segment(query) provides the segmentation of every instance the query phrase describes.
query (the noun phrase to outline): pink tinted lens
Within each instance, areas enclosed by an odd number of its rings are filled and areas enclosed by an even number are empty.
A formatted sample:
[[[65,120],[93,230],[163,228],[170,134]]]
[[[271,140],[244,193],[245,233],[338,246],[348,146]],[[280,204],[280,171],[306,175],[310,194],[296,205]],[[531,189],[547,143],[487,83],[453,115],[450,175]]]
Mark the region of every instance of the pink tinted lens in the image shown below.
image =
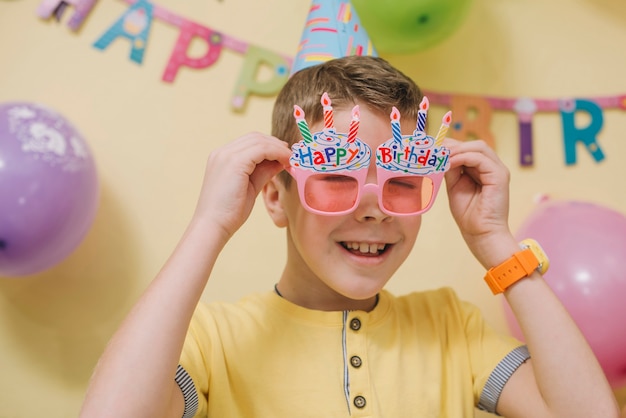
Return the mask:
[[[404,214],[416,213],[422,211],[428,207],[433,196],[434,185],[432,180],[428,177],[414,176],[406,176],[402,177],[394,177],[387,180],[383,186],[382,197],[383,208],[390,212]]]
[[[358,182],[355,178],[343,175],[327,174],[317,174],[307,178],[304,191],[305,201],[308,206],[316,210],[323,212],[333,213],[345,211],[351,209],[355,204],[358,194]]]

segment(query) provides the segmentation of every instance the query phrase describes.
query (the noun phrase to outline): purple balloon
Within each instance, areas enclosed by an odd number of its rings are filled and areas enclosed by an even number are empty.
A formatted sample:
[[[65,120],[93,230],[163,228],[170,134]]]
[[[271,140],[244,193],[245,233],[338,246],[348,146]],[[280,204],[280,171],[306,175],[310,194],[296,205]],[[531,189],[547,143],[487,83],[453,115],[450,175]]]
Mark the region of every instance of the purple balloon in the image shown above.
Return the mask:
[[[60,262],[75,250],[88,231],[94,219],[99,199],[99,190],[96,168],[88,146],[82,137],[68,121],[54,111],[38,104],[17,102],[0,104],[0,276],[13,277],[38,273]]]
[[[550,260],[550,268],[543,277],[566,308],[586,338],[602,367],[610,383],[616,388],[626,384],[626,271],[623,264],[626,259],[626,216],[613,210],[589,202],[544,200],[534,210],[517,232],[517,239],[534,238],[540,243]],[[506,317],[513,335],[523,339],[520,328],[505,302]]]

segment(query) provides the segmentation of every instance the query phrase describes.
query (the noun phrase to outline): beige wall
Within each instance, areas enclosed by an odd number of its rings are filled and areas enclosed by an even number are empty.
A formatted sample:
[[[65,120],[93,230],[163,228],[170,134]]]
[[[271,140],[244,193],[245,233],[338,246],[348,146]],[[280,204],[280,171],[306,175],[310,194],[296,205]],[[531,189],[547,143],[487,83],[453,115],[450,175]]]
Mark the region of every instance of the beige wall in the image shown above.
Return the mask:
[[[77,415],[89,376],[108,338],[174,247],[193,210],[208,152],[250,130],[268,131],[273,98],[253,98],[244,113],[233,113],[228,104],[243,61],[242,55],[225,51],[216,66],[203,70],[182,69],[173,85],[159,81],[177,37],[175,28],[155,20],[143,65],[139,66],[128,59],[129,43],[119,40],[103,52],[90,46],[127,8],[123,1],[99,1],[80,32],[74,34],[63,24],[36,18],[37,0],[0,0],[0,102],[23,100],[41,103],[58,110],[77,126],[92,148],[98,166],[102,196],[95,224],[79,248],[59,265],[43,273],[18,279],[0,279],[0,418],[65,417]],[[510,97],[528,96],[537,98],[588,97],[626,93],[624,41],[626,37],[626,6],[621,0],[476,0],[462,27],[445,41],[417,54],[386,57],[428,90]],[[511,226],[516,229],[533,208],[533,199],[539,192],[563,199],[587,199],[626,213],[626,196],[623,192],[626,166],[618,159],[626,153],[626,115],[618,110],[605,111],[605,127],[599,138],[607,158],[598,164],[579,148],[577,165],[565,167],[559,114],[541,114],[534,119],[536,166],[522,170],[517,161],[517,126],[514,114],[496,111],[492,125],[498,152],[512,171]],[[482,280],[483,270],[467,251],[447,210],[444,193],[426,218],[414,254],[388,286],[394,293],[452,284],[461,296],[479,305],[490,322],[501,331],[507,331],[500,299],[492,297]],[[290,56],[295,51],[309,5],[309,0],[216,0],[190,1],[158,0],[157,4],[238,38]],[[202,299],[235,299],[245,293],[270,289],[282,269],[284,244],[283,231],[275,229],[261,204],[256,207],[249,221],[226,248]],[[438,119],[445,109],[435,106],[430,113]]]

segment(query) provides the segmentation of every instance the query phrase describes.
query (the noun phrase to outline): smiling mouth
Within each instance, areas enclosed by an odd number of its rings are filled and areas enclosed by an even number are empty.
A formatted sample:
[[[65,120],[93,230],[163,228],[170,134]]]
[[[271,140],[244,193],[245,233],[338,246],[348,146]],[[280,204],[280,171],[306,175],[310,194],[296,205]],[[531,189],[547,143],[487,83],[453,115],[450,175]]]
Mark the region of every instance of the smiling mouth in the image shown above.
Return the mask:
[[[341,242],[341,245],[347,250],[353,253],[360,255],[364,255],[373,256],[383,254],[388,247],[388,244],[378,243],[354,242]]]

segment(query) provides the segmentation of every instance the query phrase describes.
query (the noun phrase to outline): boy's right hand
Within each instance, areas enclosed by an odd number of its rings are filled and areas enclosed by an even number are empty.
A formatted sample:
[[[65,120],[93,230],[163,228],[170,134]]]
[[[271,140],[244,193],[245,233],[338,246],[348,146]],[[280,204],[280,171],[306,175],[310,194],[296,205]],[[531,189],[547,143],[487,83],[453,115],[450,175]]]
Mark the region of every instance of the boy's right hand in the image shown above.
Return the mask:
[[[256,198],[263,187],[272,177],[288,166],[291,153],[287,143],[269,135],[253,132],[245,135],[224,146],[213,151],[208,158],[201,192],[194,215],[194,220],[222,229],[225,235],[223,239],[228,240],[246,220],[251,212]]]

